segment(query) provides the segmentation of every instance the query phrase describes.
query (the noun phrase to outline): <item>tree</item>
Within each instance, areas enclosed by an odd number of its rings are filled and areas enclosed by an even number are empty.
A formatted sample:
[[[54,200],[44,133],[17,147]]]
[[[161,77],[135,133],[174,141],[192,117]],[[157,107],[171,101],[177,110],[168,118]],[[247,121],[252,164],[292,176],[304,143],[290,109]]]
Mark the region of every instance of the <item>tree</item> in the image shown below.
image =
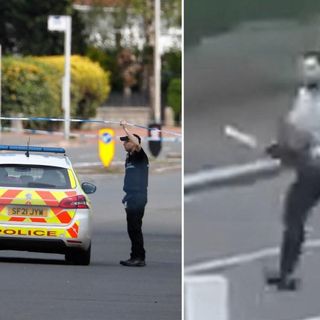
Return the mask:
[[[150,103],[153,111],[154,109],[154,92],[153,88],[154,78],[154,61],[153,57],[155,44],[154,9],[155,0],[131,0],[131,5],[134,11],[143,18],[144,30],[145,45],[144,50],[144,61],[145,71],[144,75],[145,81],[149,90]],[[162,16],[166,19],[162,19],[166,24],[166,28],[173,26],[181,26],[181,0],[161,0],[161,10]]]
[[[92,0],[91,4],[94,5],[87,14],[88,28],[93,36],[92,44],[110,52],[110,44],[117,47],[114,49],[120,53],[124,46],[132,49],[141,48],[141,43],[144,43],[137,60],[143,64],[142,89],[150,98],[150,102],[153,107],[153,86],[152,86],[154,75],[153,59],[154,47],[154,6],[155,0],[127,0],[117,1],[117,6],[112,8],[106,13],[107,10],[103,10],[104,0]],[[161,0],[162,27],[166,29],[173,26],[177,27],[181,27],[181,0]],[[139,31],[140,35],[138,43],[131,42],[131,47],[127,45],[122,32],[125,28],[130,29],[134,23],[136,26],[138,21],[142,26]],[[108,27],[105,26],[109,23]],[[106,17],[108,14],[108,20]],[[105,19],[102,18],[104,15]]]
[[[132,89],[133,86],[137,84],[138,80],[137,79],[138,74],[141,69],[141,65],[137,61],[136,57],[130,49],[126,48],[120,51],[117,58],[119,67],[120,67],[122,79],[123,79],[123,89],[124,97],[128,99],[131,95]]]
[[[8,1],[0,1],[0,43],[5,54],[13,53],[25,55],[35,55],[58,54],[63,53],[64,41],[61,33],[47,31],[47,20],[49,15],[71,15],[73,20],[72,27],[73,31],[72,36],[72,49],[73,53],[82,53],[85,51],[84,30],[84,25],[80,19],[78,12],[73,10],[71,0],[48,0],[44,1],[32,0],[12,0]]]

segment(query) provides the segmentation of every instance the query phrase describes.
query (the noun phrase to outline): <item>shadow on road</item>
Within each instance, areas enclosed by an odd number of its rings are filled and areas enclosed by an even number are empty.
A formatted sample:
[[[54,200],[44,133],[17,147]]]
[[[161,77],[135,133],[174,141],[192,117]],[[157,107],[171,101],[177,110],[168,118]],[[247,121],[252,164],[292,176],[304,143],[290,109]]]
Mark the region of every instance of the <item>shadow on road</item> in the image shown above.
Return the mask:
[[[0,263],[12,263],[31,264],[39,264],[58,265],[69,265],[63,260],[50,259],[32,258],[12,257],[0,257]]]
[[[76,266],[78,266],[70,263],[68,263],[62,258],[61,260],[55,259],[32,258],[20,257],[0,257],[0,263],[16,263],[23,264],[50,265],[65,265]],[[101,261],[97,261],[95,262],[91,262],[89,266],[81,266],[84,267],[116,267],[122,267],[117,263],[110,263]]]

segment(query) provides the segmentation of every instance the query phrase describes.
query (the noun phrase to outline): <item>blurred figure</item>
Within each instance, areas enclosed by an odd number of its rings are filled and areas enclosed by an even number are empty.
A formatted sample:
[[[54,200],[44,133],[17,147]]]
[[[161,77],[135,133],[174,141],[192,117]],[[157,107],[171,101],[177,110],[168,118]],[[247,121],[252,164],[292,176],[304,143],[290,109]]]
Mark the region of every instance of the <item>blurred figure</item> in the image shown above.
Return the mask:
[[[279,132],[278,141],[267,148],[266,152],[274,158],[280,158],[284,164],[292,166],[296,172],[296,179],[288,189],[286,196],[283,218],[284,227],[281,250],[280,265],[279,272],[268,275],[266,280],[269,285],[275,285],[280,290],[295,290],[299,281],[292,276],[300,257],[302,245],[304,241],[305,235],[304,227],[311,210],[316,205],[320,198],[320,52],[308,52],[302,58],[300,62],[300,69],[303,79],[303,85],[299,90],[294,102],[293,107],[283,122]]]

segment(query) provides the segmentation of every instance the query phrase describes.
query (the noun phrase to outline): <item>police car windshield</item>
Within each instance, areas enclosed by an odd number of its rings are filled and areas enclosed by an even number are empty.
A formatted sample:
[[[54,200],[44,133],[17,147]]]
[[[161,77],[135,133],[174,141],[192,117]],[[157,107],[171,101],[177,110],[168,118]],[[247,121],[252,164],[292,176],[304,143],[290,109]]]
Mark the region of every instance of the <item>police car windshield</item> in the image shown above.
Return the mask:
[[[8,164],[4,165],[0,165],[0,187],[22,187],[33,188],[56,189],[70,189],[71,187],[70,181],[67,169],[58,167],[45,166],[33,165],[17,165]]]

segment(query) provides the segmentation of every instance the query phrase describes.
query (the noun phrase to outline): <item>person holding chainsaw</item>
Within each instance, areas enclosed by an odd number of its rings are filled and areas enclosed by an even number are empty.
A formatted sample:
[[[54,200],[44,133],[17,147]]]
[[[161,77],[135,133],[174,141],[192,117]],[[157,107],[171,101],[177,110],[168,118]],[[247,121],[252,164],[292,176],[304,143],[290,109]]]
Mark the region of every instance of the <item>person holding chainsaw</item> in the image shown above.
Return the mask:
[[[300,88],[294,102],[293,107],[288,114],[280,127],[278,141],[266,148],[266,151],[271,157],[281,159],[282,163],[286,165],[292,166],[296,173],[296,179],[290,186],[287,192],[283,216],[283,223],[284,227],[282,239],[280,262],[279,270],[277,273],[268,275],[266,281],[270,285],[274,285],[280,290],[296,290],[299,281],[293,277],[295,269],[300,257],[302,245],[305,238],[305,224],[310,214],[311,209],[317,204],[320,198],[320,52],[308,52],[301,59],[300,65],[304,83]]]

